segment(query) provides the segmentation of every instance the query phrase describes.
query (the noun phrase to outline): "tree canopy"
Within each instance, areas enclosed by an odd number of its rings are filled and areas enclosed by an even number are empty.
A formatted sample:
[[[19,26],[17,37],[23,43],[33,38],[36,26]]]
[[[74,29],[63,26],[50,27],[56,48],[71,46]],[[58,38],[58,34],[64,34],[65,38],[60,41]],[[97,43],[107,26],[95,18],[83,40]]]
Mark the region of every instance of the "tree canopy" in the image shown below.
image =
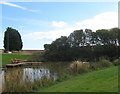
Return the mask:
[[[45,44],[44,46],[46,51],[45,52],[44,56],[45,60],[58,61],[69,61],[77,59],[80,59],[88,61],[93,60],[91,61],[99,59],[101,57],[106,57],[112,60],[120,56],[120,54],[118,53],[120,49],[120,29],[118,28],[113,28],[111,29],[104,29],[96,30],[96,32],[91,32],[93,31],[89,29],[85,29],[85,31],[81,30],[76,30],[69,35],[68,37],[64,36],[62,36],[54,41],[50,44]]]
[[[19,31],[10,27],[8,27],[5,32],[4,35],[4,47],[6,51],[18,51],[22,49],[23,45],[20,33],[18,32]]]

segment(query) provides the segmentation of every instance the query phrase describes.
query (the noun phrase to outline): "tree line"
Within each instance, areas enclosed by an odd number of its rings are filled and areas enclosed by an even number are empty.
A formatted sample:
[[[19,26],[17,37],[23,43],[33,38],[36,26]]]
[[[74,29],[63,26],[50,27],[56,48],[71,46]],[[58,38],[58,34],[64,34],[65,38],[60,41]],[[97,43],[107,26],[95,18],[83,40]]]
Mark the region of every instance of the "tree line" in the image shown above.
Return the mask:
[[[44,45],[45,51],[44,55],[43,53],[43,58],[48,61],[70,61],[74,60],[79,59],[86,61],[96,61],[103,57],[108,59],[113,60],[119,57],[120,55],[120,53],[118,53],[120,50],[120,29],[118,28],[114,28],[110,29],[104,29],[96,30],[96,32],[94,32],[90,29],[80,30],[76,30],[69,35],[68,37],[66,36],[62,36],[54,41],[50,44],[46,44]]]

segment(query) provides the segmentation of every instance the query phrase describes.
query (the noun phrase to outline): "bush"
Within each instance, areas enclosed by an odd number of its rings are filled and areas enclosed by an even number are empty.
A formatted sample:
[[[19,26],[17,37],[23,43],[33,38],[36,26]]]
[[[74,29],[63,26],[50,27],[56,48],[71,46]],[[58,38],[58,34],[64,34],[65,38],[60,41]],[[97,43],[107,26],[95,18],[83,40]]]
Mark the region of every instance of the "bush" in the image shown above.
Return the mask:
[[[100,64],[96,63],[92,63],[91,65],[90,63],[90,68],[91,70],[95,70],[100,69]]]
[[[120,65],[120,56],[119,59],[117,59],[113,61],[113,65],[117,66]]]
[[[74,61],[71,65],[70,63],[70,68],[71,72],[77,74],[75,73],[79,73],[80,74],[88,71],[90,66],[89,63],[84,62],[80,61]]]
[[[99,63],[101,67],[108,67],[112,65],[112,64],[109,60],[103,59],[98,62]]]
[[[103,58],[101,59],[97,62],[95,62],[90,64],[90,69],[92,70],[96,70],[101,68],[108,67],[112,66],[112,63],[108,60]]]

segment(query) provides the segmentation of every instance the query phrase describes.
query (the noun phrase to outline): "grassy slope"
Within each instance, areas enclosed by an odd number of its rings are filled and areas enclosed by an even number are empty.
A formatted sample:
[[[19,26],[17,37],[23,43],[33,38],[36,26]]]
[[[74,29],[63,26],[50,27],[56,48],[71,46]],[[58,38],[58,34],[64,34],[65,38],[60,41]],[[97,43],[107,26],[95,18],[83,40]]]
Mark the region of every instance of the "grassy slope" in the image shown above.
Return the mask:
[[[85,74],[79,75],[68,80],[54,85],[50,87],[42,88],[40,88],[36,91],[39,92],[117,92],[118,90],[118,67],[113,67],[109,68],[97,71],[91,72]]]
[[[16,59],[26,60],[30,58],[31,56],[32,55],[28,55],[16,54],[2,54],[2,65],[5,66],[3,65],[11,63],[11,59],[18,58]],[[1,61],[1,60],[0,59],[0,61]]]

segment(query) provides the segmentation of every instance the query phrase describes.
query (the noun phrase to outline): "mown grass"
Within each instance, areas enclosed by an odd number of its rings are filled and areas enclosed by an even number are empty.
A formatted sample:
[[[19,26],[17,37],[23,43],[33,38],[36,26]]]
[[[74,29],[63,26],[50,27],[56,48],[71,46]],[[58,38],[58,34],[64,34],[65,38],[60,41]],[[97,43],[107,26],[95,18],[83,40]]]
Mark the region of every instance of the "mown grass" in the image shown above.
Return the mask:
[[[37,89],[35,92],[37,91],[38,92],[118,92],[118,67],[112,66],[112,67],[100,70],[87,73],[78,75],[79,76],[74,76],[69,79],[66,81],[61,82],[50,87],[46,87]]]
[[[27,55],[19,54],[2,54],[2,58],[0,58],[1,59],[3,60],[1,60],[0,61],[2,61],[2,66],[6,66],[4,65],[9,64],[11,63],[11,59],[15,59],[14,58],[23,60],[27,60],[31,58],[31,55]]]

